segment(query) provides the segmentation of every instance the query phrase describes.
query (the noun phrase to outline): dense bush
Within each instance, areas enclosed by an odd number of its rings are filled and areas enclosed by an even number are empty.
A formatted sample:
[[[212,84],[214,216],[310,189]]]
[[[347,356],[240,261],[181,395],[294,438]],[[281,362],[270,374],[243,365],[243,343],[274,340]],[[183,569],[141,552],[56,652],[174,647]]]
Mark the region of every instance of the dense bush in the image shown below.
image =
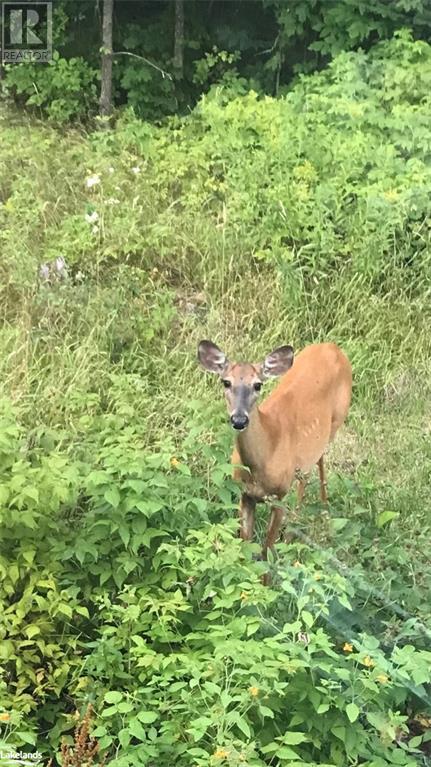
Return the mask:
[[[75,707],[92,703],[99,719],[94,734],[103,750],[115,746],[115,764],[172,764],[268,764],[345,764],[348,757],[376,767],[389,764],[412,765],[423,735],[410,736],[406,715],[399,712],[412,697],[426,700],[431,654],[405,642],[394,646],[344,624],[342,613],[356,610],[362,598],[353,578],[335,571],[329,555],[298,544],[282,548],[274,576],[277,590],[268,590],[259,583],[263,565],[254,562],[230,525],[218,522],[233,505],[236,493],[225,475],[229,469],[213,449],[196,447],[202,427],[196,426],[183,445],[182,458],[174,457],[166,441],[163,450],[145,452],[139,432],[112,415],[97,421],[99,448],[92,462],[62,457],[44,434],[24,444],[14,413],[6,406],[2,422],[2,624],[3,706],[12,708],[9,738],[16,744],[36,743],[39,732],[48,732],[48,748],[73,729]],[[205,491],[195,465],[204,458],[211,467]],[[192,529],[198,515],[200,529]]]
[[[0,720],[2,747],[34,745],[46,755],[57,753],[63,736],[71,743],[77,715],[94,706],[94,735],[114,765],[305,765],[424,766],[430,754],[429,486],[429,153],[431,130],[427,122],[431,47],[402,35],[368,53],[341,54],[324,73],[302,79],[286,98],[231,97],[231,90],[214,88],[189,117],[157,129],[127,114],[113,132],[64,134],[5,112],[2,118],[0,193],[1,416],[0,421]],[[353,360],[356,384],[350,436],[332,465],[344,478],[331,477],[330,515],[312,502],[296,525],[296,542],[280,545],[271,563],[272,589],[261,586],[262,563],[252,560],[258,546],[241,544],[232,520],[239,496],[228,467],[229,435],[220,427],[222,407],[195,366],[195,341],[212,335],[234,355],[260,355],[279,342],[305,343],[327,337],[342,343]],[[65,258],[66,272],[49,267],[57,257]]]
[[[8,71],[5,87],[5,92],[13,95],[18,104],[30,107],[37,107],[39,113],[45,113],[48,117],[57,122],[64,122],[81,117],[85,115],[89,116],[95,113],[97,109],[97,85],[99,78],[98,72],[81,57],[65,59],[55,52],[52,61],[46,66],[41,66],[37,64],[12,65]]]
[[[168,115],[188,113],[214,83],[230,83],[237,93],[252,89],[260,93],[278,95],[289,87],[296,73],[319,70],[341,51],[357,50],[360,45],[366,50],[378,41],[388,40],[399,28],[408,27],[416,39],[429,40],[431,21],[427,0],[321,0],[248,0],[246,7],[242,0],[218,0],[214,2],[194,2],[190,0],[161,0],[143,3],[122,0],[114,3],[113,27],[114,31],[113,92],[115,106],[131,106],[139,116],[152,120]],[[100,68],[102,2],[77,3],[72,0],[57,0],[53,5],[53,43],[55,55],[50,67],[36,66],[28,62],[5,67],[5,75],[0,84],[18,102],[58,122],[85,120],[93,116],[97,106],[95,89]],[[178,29],[176,20],[178,12],[184,18]]]

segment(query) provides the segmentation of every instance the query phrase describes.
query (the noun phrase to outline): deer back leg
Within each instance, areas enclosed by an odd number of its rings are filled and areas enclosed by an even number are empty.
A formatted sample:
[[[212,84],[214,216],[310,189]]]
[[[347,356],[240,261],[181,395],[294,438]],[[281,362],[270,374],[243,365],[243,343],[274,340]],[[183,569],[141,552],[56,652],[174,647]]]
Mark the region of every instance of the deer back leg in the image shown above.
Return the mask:
[[[327,492],[327,485],[324,466],[324,459],[322,454],[318,462],[319,475],[320,483],[320,496],[322,503],[326,503],[328,499]]]

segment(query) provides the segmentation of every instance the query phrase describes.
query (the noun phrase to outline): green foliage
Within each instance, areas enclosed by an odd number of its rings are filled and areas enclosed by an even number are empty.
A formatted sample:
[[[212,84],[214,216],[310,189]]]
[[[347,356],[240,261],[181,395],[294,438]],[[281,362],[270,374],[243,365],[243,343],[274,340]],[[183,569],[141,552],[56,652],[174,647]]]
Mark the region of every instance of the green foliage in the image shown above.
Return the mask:
[[[99,78],[97,71],[88,64],[82,57],[63,58],[55,51],[52,61],[48,65],[28,64],[8,65],[7,69],[6,86],[8,92],[16,97],[17,101],[27,106],[40,108],[50,118],[58,123],[67,122],[95,112],[97,101],[97,89],[96,85]]]
[[[274,9],[280,29],[278,47],[275,55],[284,60],[289,59],[289,48],[302,41],[306,42],[309,51],[313,51],[326,56],[333,56],[345,51],[389,38],[400,28],[408,26],[415,29],[420,35],[429,23],[429,12],[425,0],[397,0],[391,3],[384,0],[369,0],[359,3],[354,0],[302,0],[294,3],[286,3],[279,0],[265,0],[265,6]],[[312,63],[317,64],[316,59],[311,59]]]
[[[70,697],[79,709],[92,704],[99,718],[94,734],[103,750],[116,749],[115,763],[122,765],[151,762],[206,765],[219,763],[260,765],[285,763],[345,765],[347,758],[360,759],[364,765],[414,765],[422,737],[410,743],[407,716],[400,712],[413,695],[426,700],[425,685],[430,682],[431,653],[408,644],[387,649],[375,635],[344,633],[338,611],[357,609],[362,597],[349,577],[334,571],[330,555],[299,544],[281,548],[274,574],[275,589],[266,589],[259,580],[264,567],[251,559],[252,546],[245,546],[236,536],[236,523],[217,522],[234,504],[235,491],[216,452],[195,441],[203,424],[184,442],[182,458],[173,458],[167,441],[161,451],[145,451],[135,430],[111,415],[95,421],[89,431],[98,430],[99,451],[92,453],[94,463],[62,455],[39,437],[30,447],[11,409],[5,402],[2,424],[2,595],[3,612],[2,663],[9,692],[1,701],[26,723],[13,731],[13,744],[35,743],[38,730],[49,728],[49,742],[55,749],[62,734],[70,744],[75,712],[60,702]],[[206,492],[194,466],[200,460],[211,460]],[[199,515],[200,529],[190,529]]]
[[[159,19],[153,20],[143,26],[141,20],[126,24],[124,28],[121,50],[131,53],[132,57],[124,55],[115,58],[114,75],[114,81],[122,91],[127,94],[127,104],[134,108],[137,114],[152,119],[177,111],[179,104],[173,77],[164,75],[160,68],[170,73],[172,66],[172,59],[171,52],[173,45],[170,28],[171,14],[165,12]],[[150,64],[154,62],[158,69]],[[148,61],[144,60],[138,56],[145,57]]]
[[[43,183],[35,194],[33,180],[16,179],[1,214],[9,222],[2,236],[6,252],[15,253],[6,280],[20,281],[30,250],[34,266],[61,253],[80,275],[105,277],[112,265],[125,260],[146,271],[147,287],[153,282],[163,291],[175,273],[189,284],[191,294],[210,288],[218,301],[247,304],[254,298],[253,274],[259,274],[270,297],[258,320],[263,352],[273,301],[279,309],[278,327],[297,340],[333,336],[346,344],[358,371],[357,384],[380,390],[404,362],[397,351],[408,339],[411,365],[420,365],[430,350],[423,330],[429,302],[421,298],[429,270],[429,224],[430,174],[427,160],[431,138],[428,126],[430,47],[403,34],[367,54],[341,54],[325,72],[302,80],[283,100],[260,99],[253,93],[231,100],[223,89],[214,89],[186,121],[174,120],[167,128],[156,130],[128,115],[121,121],[116,132],[95,136],[87,147],[76,141],[64,148],[68,172],[58,170],[61,208]],[[189,332],[198,330],[198,310],[180,320]],[[60,139],[45,133],[41,138],[40,153]],[[21,257],[16,252],[15,224],[20,226]],[[85,168],[98,182],[87,189]],[[40,241],[34,242],[34,228],[41,232]],[[47,157],[40,160],[48,177]],[[373,369],[374,378],[361,373]],[[158,272],[152,273],[156,255]],[[224,253],[221,268],[217,254]]]
[[[4,111],[0,152],[0,304],[2,312],[0,366],[0,742],[8,747],[37,746],[47,756],[58,754],[62,737],[72,746],[76,715],[93,705],[100,748],[115,765],[212,766],[346,765],[423,767],[429,755],[430,704],[429,433],[429,153],[430,47],[404,33],[366,53],[343,53],[322,73],[301,78],[288,96],[277,100],[252,93],[232,99],[232,83],[212,90],[186,120],[175,118],[160,129],[141,121],[129,110],[114,129],[84,136],[78,131],[59,132]],[[311,496],[300,519],[288,521],[297,536],[291,545],[279,544],[270,562],[272,589],[260,584],[266,565],[253,559],[259,547],[239,541],[235,517],[239,491],[229,475],[230,434],[221,424],[222,398],[196,367],[196,341],[213,336],[230,354],[256,359],[278,342],[307,343],[328,337],[342,344],[352,359],[356,385],[350,427],[332,460],[329,515]],[[68,265],[65,279],[43,279],[38,269],[61,255]],[[221,46],[199,76],[210,80],[212,68],[226,64]],[[258,537],[266,514],[259,508]]]
[[[174,61],[176,0],[161,0],[156,4],[139,5],[122,2],[115,3],[113,76],[115,105],[133,107],[137,115],[153,120],[177,113],[186,114],[215,83],[229,85],[232,93],[238,95],[252,89],[260,93],[278,94],[290,87],[294,74],[318,70],[340,52],[356,50],[390,38],[401,28],[410,28],[415,38],[429,40],[431,19],[426,0],[306,0],[251,0],[246,8],[241,0],[232,0],[228,3],[184,3],[184,29],[180,42],[183,64],[178,72]],[[100,14],[93,3],[77,4],[67,0],[57,0],[54,7],[53,42],[57,58],[50,66],[35,66],[29,63],[7,67],[3,87],[19,104],[38,109],[55,121],[86,120],[94,115],[96,108],[96,90],[100,69],[101,33]]]

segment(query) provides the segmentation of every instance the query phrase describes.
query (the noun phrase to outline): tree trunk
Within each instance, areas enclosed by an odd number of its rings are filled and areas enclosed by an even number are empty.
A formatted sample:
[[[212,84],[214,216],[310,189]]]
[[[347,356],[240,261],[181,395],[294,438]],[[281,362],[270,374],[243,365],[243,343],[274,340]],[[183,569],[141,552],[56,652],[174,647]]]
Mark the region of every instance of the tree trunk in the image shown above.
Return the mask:
[[[104,123],[109,125],[109,119],[112,113],[112,71],[113,49],[113,14],[114,0],[104,0],[103,7],[102,36],[101,84],[100,103],[100,117],[105,118]]]
[[[184,0],[175,0],[175,30],[174,53],[174,59],[173,63],[177,78],[182,78],[183,74],[184,37]]]

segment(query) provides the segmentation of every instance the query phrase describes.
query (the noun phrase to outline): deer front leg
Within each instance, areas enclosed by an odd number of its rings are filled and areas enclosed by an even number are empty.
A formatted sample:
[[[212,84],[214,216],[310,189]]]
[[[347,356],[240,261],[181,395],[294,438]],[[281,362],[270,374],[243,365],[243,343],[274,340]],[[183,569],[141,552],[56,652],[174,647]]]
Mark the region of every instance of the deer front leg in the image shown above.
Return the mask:
[[[283,509],[274,505],[271,509],[271,515],[267,531],[267,533],[262,553],[263,560],[267,560],[268,549],[272,549],[276,541],[278,540],[285,513]],[[262,578],[263,585],[268,586],[271,580],[269,573],[265,573]]]
[[[250,540],[253,538],[254,528],[254,519],[256,503],[256,500],[246,493],[243,493],[241,497],[239,513],[240,517],[240,535],[243,540]]]

